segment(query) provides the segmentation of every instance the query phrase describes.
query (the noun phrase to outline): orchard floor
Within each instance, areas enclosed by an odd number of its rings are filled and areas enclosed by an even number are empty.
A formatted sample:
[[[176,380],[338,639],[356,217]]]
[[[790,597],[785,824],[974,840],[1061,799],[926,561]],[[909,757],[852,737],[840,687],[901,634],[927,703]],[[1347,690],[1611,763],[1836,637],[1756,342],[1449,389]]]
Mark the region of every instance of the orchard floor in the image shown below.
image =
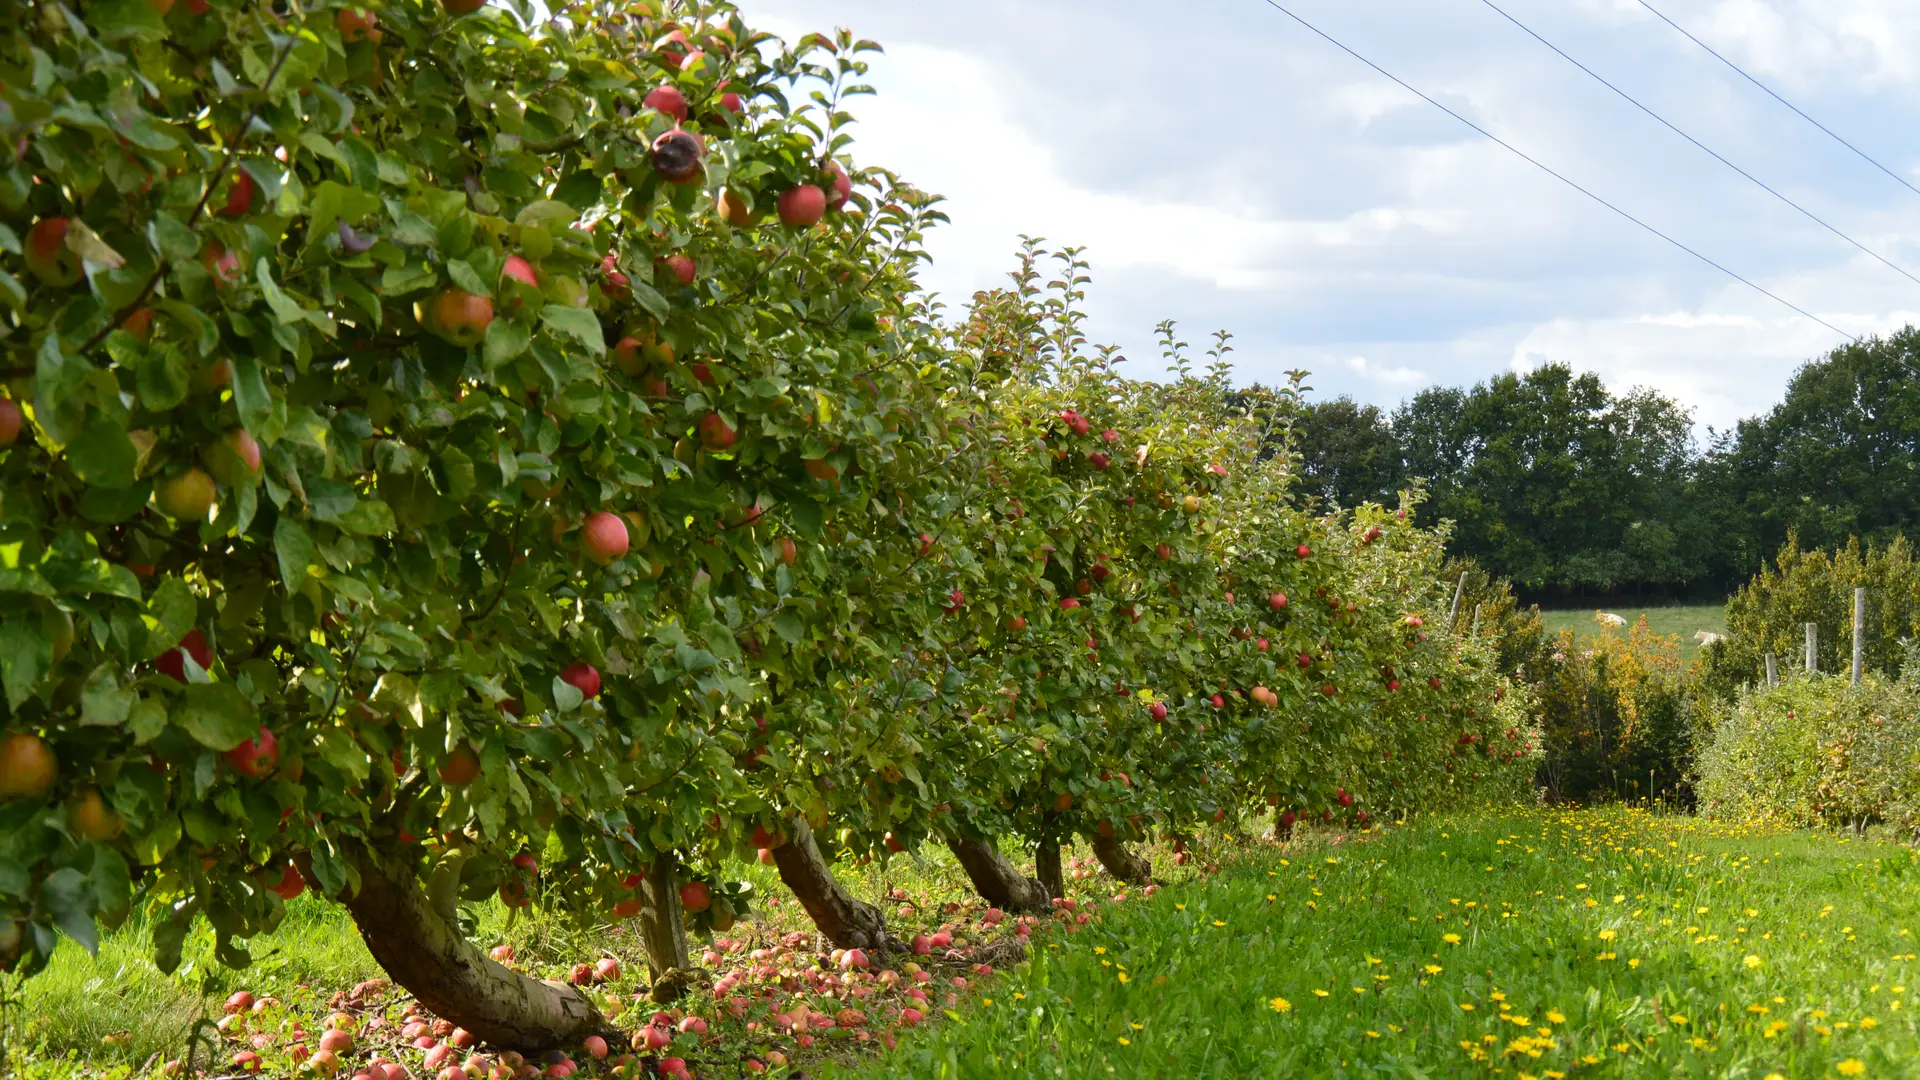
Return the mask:
[[[731,1017],[705,993],[689,1004],[712,1022],[707,1036],[681,1035],[666,1053],[685,1056],[699,1077],[744,1076],[751,1058],[779,1077],[781,1055],[812,1077],[1514,1077],[1899,1077],[1920,1075],[1919,989],[1920,865],[1905,847],[1802,833],[1776,833],[1616,809],[1490,813],[1421,822],[1364,836],[1317,836],[1286,845],[1215,840],[1222,872],[1200,881],[1156,852],[1171,885],[1148,897],[1089,871],[1072,882],[1080,907],[1033,930],[1033,959],[983,977],[970,967],[980,956],[930,957],[925,1006],[877,980],[853,980],[864,995],[819,985],[818,958],[792,934],[803,924],[791,901],[767,908],[707,962],[743,974],[744,1016]],[[378,973],[342,914],[306,897],[245,973],[214,965],[207,940],[188,947],[195,967],[165,979],[144,961],[145,933],[131,925],[109,939],[96,961],[69,947],[48,972],[12,992],[8,1065],[21,1076],[142,1075],[182,1053],[191,1023],[241,987],[282,1001],[224,1040],[210,1076],[231,1074],[230,1055],[260,1040],[267,1073],[291,1076],[292,1027],[314,1032],[351,986]],[[548,977],[605,954],[627,962],[622,977],[593,990],[606,1005],[625,1005],[624,1028],[644,1022],[638,944],[624,928],[562,925],[481,908],[478,940],[514,943],[521,967]],[[886,903],[895,922],[929,931],[947,926],[961,949],[994,939],[950,862],[896,860],[852,879],[856,892]],[[345,1002],[361,1032],[356,1063],[384,1051],[422,1077],[421,1052],[396,1047],[404,994],[371,990]],[[784,934],[791,943],[773,979],[754,976],[749,947],[773,947]],[[855,1005],[860,1008],[802,1040],[790,1024]],[[766,897],[782,892],[762,867],[746,868]],[[924,1010],[926,1023],[902,1025],[901,1008]]]
[[[1542,628],[1550,637],[1563,630],[1571,630],[1577,639],[1606,633],[1623,636],[1625,629],[1604,629],[1596,620],[1596,613],[1602,611],[1622,616],[1630,626],[1645,618],[1651,631],[1664,636],[1678,636],[1682,658],[1692,660],[1701,649],[1695,635],[1701,631],[1722,634],[1726,633],[1724,604],[1708,605],[1679,605],[1652,607],[1619,606],[1542,610]]]

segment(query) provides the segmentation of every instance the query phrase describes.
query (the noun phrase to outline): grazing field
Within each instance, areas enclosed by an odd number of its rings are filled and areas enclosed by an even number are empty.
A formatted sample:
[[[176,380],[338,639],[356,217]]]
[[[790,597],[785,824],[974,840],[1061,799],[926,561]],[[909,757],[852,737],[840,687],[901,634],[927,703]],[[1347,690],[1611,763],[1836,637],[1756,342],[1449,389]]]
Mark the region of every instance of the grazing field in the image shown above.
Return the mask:
[[[1725,634],[1725,605],[1706,605],[1682,605],[1644,608],[1628,607],[1611,607],[1547,610],[1541,612],[1543,626],[1547,634],[1552,635],[1562,630],[1571,630],[1577,637],[1606,632],[1622,634],[1624,630],[1606,630],[1595,619],[1596,610],[1620,615],[1631,625],[1644,617],[1653,632],[1663,635],[1676,635],[1680,638],[1683,655],[1690,659],[1698,652],[1697,631]]]
[[[938,1029],[850,1076],[1513,1077],[1911,1077],[1920,1053],[1912,1002],[1920,980],[1913,929],[1920,924],[1920,869],[1908,849],[1807,834],[1764,834],[1624,810],[1495,814],[1424,823],[1353,842],[1255,850],[1213,881],[1118,905],[1096,924],[1044,942],[1034,962]]]

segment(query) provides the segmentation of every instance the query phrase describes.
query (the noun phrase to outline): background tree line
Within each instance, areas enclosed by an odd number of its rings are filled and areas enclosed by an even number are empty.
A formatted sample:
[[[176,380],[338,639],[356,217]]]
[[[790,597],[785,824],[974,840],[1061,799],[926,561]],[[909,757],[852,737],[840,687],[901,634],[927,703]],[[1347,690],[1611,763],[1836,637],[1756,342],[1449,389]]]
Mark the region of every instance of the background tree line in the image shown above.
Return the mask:
[[[1304,491],[1330,504],[1393,503],[1396,491],[1424,481],[1432,495],[1423,513],[1455,521],[1450,552],[1473,560],[1535,598],[1596,594],[1723,595],[1747,579],[1793,534],[1807,547],[1836,547],[1853,537],[1883,542],[1920,520],[1920,332],[1910,326],[1891,336],[1842,347],[1801,367],[1771,411],[1697,438],[1689,409],[1648,388],[1612,394],[1596,376],[1557,365],[1500,375],[1472,387],[1425,389],[1391,412],[1344,397],[1302,405],[1294,431]]]

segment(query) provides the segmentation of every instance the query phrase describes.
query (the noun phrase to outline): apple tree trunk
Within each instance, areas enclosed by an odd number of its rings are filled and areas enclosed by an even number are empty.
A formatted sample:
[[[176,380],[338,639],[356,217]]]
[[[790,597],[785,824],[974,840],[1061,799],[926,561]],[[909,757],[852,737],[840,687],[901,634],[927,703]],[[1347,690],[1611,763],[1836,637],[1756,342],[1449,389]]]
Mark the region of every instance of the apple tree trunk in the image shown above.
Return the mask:
[[[591,1001],[577,989],[560,982],[538,980],[512,971],[490,959],[460,932],[450,913],[436,909],[421,885],[411,860],[391,853],[347,850],[360,879],[359,891],[343,899],[373,957],[391,978],[435,1015],[468,1030],[486,1044],[530,1053],[571,1046],[610,1028]]]
[[[993,905],[1014,912],[1045,914],[1050,908],[1048,891],[1040,882],[1021,873],[1015,865],[1001,854],[991,839],[965,839],[956,836],[947,838],[948,846],[969,877],[979,895]]]
[[[673,853],[661,853],[649,866],[644,877],[644,892],[640,923],[652,981],[650,995],[655,1003],[665,1003],[678,999],[685,991],[691,964],[676,873],[677,861]]]
[[[1060,845],[1057,838],[1049,836],[1039,840],[1036,849],[1036,879],[1050,899],[1065,898],[1066,892]]]
[[[804,907],[819,932],[836,947],[886,950],[889,946],[884,917],[879,909],[852,896],[838,882],[817,846],[810,828],[802,817],[794,817],[787,822],[788,840],[771,851],[783,882]]]
[[[1150,883],[1150,865],[1143,859],[1130,852],[1122,841],[1115,837],[1102,836],[1096,832],[1090,836],[1091,845],[1098,861],[1114,879],[1137,885],[1144,885]]]

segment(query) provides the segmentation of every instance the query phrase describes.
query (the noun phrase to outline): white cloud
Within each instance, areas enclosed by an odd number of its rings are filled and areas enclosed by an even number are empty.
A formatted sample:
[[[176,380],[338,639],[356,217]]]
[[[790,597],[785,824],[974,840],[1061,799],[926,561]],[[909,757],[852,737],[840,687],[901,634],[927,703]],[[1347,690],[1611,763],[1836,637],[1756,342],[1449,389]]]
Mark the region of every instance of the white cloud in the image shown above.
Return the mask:
[[[1357,355],[1345,359],[1344,365],[1365,381],[1383,386],[1411,388],[1424,385],[1432,381],[1425,373],[1405,366],[1381,366],[1370,362],[1366,356]]]

